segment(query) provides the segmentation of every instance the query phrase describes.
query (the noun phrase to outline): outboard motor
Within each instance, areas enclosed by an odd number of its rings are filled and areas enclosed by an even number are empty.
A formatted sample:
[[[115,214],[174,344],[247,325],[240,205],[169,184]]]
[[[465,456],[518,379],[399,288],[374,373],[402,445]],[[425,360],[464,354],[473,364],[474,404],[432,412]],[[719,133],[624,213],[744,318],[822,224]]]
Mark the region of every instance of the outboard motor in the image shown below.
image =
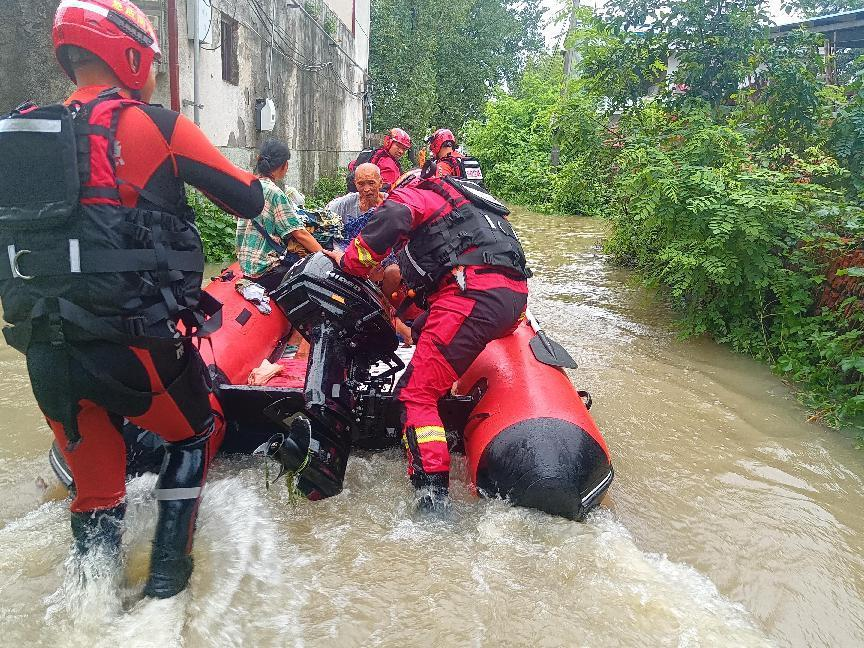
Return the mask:
[[[270,296],[310,345],[302,408],[312,420],[310,425],[297,418],[297,402],[292,398],[272,404],[264,413],[272,420],[281,422],[285,431],[260,446],[258,450],[279,461],[285,470],[298,474],[298,489],[313,500],[340,493],[352,441],[352,419],[357,402],[357,388],[368,379],[370,367],[383,360],[397,370],[404,366],[394,354],[398,346],[398,338],[388,314],[384,298],[374,283],[346,275],[325,255],[317,252],[296,264]]]

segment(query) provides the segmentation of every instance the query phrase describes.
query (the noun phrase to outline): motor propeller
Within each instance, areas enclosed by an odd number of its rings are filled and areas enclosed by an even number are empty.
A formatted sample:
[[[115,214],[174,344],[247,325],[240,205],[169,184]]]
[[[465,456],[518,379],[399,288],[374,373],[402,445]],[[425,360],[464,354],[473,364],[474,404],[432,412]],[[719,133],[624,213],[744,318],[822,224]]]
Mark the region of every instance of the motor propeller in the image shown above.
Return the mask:
[[[289,473],[296,475],[303,471],[309,463],[312,439],[312,428],[310,420],[302,413],[297,413],[283,419],[283,426],[289,430],[288,434],[282,433],[275,434],[253,451],[253,456],[263,456],[277,462],[280,466],[280,470],[272,482],[268,478],[265,482],[267,488],[284,474]]]

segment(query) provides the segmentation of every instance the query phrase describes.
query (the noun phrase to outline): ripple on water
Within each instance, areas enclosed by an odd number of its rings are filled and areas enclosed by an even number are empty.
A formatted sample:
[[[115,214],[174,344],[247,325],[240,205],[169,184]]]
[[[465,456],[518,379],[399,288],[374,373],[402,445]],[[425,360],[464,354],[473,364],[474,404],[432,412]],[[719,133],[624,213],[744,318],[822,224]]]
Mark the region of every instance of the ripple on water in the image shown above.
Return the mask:
[[[608,267],[595,248],[604,226],[596,221],[517,214],[514,218],[537,274],[532,281],[531,307],[551,334],[573,351],[582,366],[569,374],[595,394],[594,414],[611,447],[618,476],[612,490],[615,510],[597,512],[581,524],[510,507],[506,502],[477,500],[467,487],[464,460],[454,465],[454,522],[415,520],[401,453],[357,454],[349,463],[344,494],[326,501],[292,503],[282,484],[265,491],[261,464],[248,458],[217,460],[204,495],[194,551],[196,566],[189,591],[169,601],[140,600],[155,517],[153,475],[130,483],[126,566],[120,581],[80,581],[80,573],[66,567],[70,538],[66,501],[47,501],[34,478],[45,473],[44,454],[50,438],[33,406],[21,357],[0,345],[0,487],[7,493],[0,511],[0,633],[4,644],[43,646],[401,646],[406,644],[491,646],[759,646],[768,644],[841,646],[864,644],[864,575],[862,459],[844,448],[842,437],[802,423],[804,416],[781,384],[760,366],[704,340],[677,341],[670,314],[622,271]]]

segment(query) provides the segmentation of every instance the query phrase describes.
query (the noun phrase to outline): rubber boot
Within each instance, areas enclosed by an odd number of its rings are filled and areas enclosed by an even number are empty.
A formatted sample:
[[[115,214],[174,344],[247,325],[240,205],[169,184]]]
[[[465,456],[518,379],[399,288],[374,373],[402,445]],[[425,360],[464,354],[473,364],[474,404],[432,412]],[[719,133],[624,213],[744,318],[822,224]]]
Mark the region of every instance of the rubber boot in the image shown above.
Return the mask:
[[[207,440],[209,433],[182,442],[166,444],[166,452],[156,489],[156,496],[159,508],[157,525],[153,542],[149,577],[144,589],[145,596],[157,598],[169,598],[185,590],[193,568],[191,553],[196,517],[207,469]]]
[[[448,518],[451,512],[451,505],[449,495],[449,472],[431,473],[415,472],[410,478],[416,490],[417,497],[416,504],[416,510],[419,514],[433,517]]]
[[[71,513],[71,525],[75,546],[75,550],[80,556],[98,553],[113,558],[119,558],[121,550],[121,543],[126,504],[122,503],[113,508]]]

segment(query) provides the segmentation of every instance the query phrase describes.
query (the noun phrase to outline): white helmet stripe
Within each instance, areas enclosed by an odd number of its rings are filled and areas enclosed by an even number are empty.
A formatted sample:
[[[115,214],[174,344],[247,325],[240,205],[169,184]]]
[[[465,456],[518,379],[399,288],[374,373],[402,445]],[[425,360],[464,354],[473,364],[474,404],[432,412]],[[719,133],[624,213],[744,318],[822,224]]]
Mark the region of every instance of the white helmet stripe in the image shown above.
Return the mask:
[[[62,0],[57,10],[68,8],[77,8],[96,13],[106,18],[109,12],[110,11],[106,7],[93,3],[87,2],[84,0]]]

